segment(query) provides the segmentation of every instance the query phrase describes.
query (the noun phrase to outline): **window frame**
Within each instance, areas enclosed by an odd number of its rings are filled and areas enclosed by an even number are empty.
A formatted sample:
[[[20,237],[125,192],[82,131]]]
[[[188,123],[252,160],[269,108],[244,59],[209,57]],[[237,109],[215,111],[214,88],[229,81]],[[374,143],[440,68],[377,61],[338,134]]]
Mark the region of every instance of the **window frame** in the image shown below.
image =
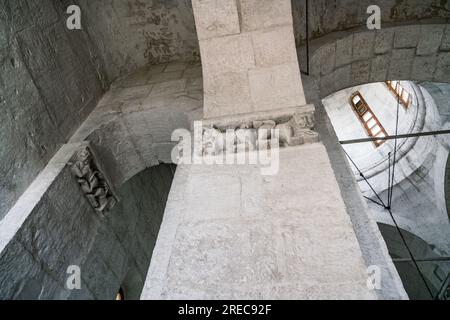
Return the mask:
[[[412,94],[411,94],[401,85],[400,81],[390,80],[388,80],[384,82],[390,92],[394,95],[396,101],[400,101],[400,103],[405,109],[409,109],[411,105],[412,101]],[[405,98],[403,96],[406,91],[407,95],[407,99],[403,99]],[[395,88],[393,85],[395,82]]]
[[[368,104],[360,92],[356,91],[350,96],[349,102],[355,114],[364,128],[366,133],[369,137],[376,138],[378,137],[381,132],[385,138],[389,135]],[[373,143],[376,149],[377,148],[384,144],[387,140],[374,140]],[[363,105],[363,108],[357,106],[354,101],[355,97],[359,97],[360,100]],[[378,126],[380,130],[375,133],[373,132],[373,128],[377,127]],[[375,125],[369,127],[369,123],[373,120],[375,123]],[[366,121],[365,117],[368,113],[370,116]]]

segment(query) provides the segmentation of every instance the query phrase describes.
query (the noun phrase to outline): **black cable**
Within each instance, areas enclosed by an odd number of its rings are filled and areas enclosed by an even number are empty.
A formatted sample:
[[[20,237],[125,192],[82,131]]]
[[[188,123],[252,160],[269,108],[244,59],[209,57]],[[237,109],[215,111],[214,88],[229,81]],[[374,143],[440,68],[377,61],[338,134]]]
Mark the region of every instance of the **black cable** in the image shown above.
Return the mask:
[[[426,288],[430,295],[431,299],[435,298],[430,287],[429,286],[411,250],[408,245],[406,240],[401,230],[396,221],[392,212],[391,207],[387,207],[384,203],[381,198],[361,171],[353,160],[348,154],[344,148],[342,149],[361,176],[369,186],[374,193],[380,201],[382,207],[384,207],[388,212],[401,238],[404,245],[407,250],[409,255],[421,278],[424,283]],[[393,181],[391,181],[391,185],[393,189]],[[372,202],[378,203],[370,198]],[[391,191],[391,201],[392,199],[392,189]]]
[[[392,170],[392,174],[390,192],[389,201],[389,208],[392,208],[392,203],[393,191],[395,175],[396,158],[397,154],[397,144],[398,138],[397,140],[398,130],[399,114],[400,100],[400,96],[397,92],[397,107],[396,118],[395,137],[396,135],[394,146],[394,154]],[[398,85],[400,85],[400,82],[398,82]]]
[[[383,201],[376,191],[374,189],[367,179],[366,178],[362,172],[358,167],[351,157],[348,154],[344,148],[342,148],[344,152],[355,167],[358,171],[360,176],[361,176],[368,185],[372,191],[376,196],[384,208],[387,208]]]
[[[390,193],[391,179],[390,181],[391,175],[391,152],[389,152],[388,155],[388,169],[389,167],[388,174],[388,189],[387,187],[388,193],[388,205],[389,209],[391,207],[390,198]]]

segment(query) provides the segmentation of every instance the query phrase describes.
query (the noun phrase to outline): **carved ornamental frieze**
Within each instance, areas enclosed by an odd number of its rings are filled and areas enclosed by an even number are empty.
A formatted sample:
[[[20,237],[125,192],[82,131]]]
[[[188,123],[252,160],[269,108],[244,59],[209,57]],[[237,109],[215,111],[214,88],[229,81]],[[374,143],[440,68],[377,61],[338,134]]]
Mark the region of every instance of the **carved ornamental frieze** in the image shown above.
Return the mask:
[[[314,143],[320,140],[318,133],[314,131],[315,121],[313,106],[308,108],[291,108],[274,112],[264,112],[246,116],[247,115],[218,119],[213,119],[203,122],[202,135],[202,154],[207,155],[220,154],[226,151],[228,152],[251,151],[261,149],[269,149],[275,147],[289,147],[301,145],[307,143]]]
[[[102,172],[100,170],[90,148],[86,146],[81,149],[76,155],[75,161],[71,164],[71,170],[74,176],[76,177],[81,189],[92,206],[97,212],[104,213],[109,210],[110,210],[117,204],[118,200],[111,188],[109,183]]]

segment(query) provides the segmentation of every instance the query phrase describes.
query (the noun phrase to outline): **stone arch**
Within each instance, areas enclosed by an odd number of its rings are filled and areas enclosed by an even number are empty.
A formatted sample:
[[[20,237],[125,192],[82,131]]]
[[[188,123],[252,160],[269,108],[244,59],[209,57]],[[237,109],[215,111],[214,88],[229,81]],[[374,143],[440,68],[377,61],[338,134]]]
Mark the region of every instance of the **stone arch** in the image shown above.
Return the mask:
[[[171,153],[177,142],[171,141],[172,133],[177,129],[191,129],[191,125],[194,120],[202,119],[203,113],[202,73],[200,64],[175,62],[151,67],[154,81],[145,85],[141,84],[142,71],[131,75],[124,79],[120,79],[106,95],[71,140],[74,143],[85,141],[89,141],[96,151],[115,186],[120,186],[144,169],[164,163],[168,164],[172,163]],[[172,79],[173,69],[177,69],[180,75],[176,79]]]
[[[424,24],[418,25],[385,26],[380,30],[369,31],[365,28],[356,28],[344,32],[332,33],[311,42],[310,74],[317,84],[321,98],[335,92],[347,88],[367,83],[391,80],[409,80],[443,82],[450,83],[450,26],[446,24]]]

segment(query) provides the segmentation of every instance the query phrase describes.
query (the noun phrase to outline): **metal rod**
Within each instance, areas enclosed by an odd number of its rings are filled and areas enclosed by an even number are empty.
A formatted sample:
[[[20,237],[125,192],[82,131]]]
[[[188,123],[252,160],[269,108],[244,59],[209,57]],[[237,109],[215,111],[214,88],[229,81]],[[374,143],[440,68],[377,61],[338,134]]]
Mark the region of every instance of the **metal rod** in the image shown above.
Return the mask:
[[[351,144],[364,143],[378,141],[383,140],[387,140],[402,139],[414,137],[430,136],[441,135],[450,134],[450,130],[438,130],[440,131],[435,131],[416,133],[405,134],[395,135],[377,138],[373,137],[369,138],[356,139],[339,141],[342,146],[343,145]]]
[[[450,261],[450,257],[435,257],[437,258],[432,258],[414,259],[418,262],[443,262]],[[397,259],[392,259],[393,262],[411,262],[413,261],[409,258],[395,258]]]
[[[306,75],[310,76],[309,75],[310,68],[309,65],[309,25],[309,2],[310,1],[306,0],[306,7],[305,11],[306,21],[306,60],[307,68]]]

